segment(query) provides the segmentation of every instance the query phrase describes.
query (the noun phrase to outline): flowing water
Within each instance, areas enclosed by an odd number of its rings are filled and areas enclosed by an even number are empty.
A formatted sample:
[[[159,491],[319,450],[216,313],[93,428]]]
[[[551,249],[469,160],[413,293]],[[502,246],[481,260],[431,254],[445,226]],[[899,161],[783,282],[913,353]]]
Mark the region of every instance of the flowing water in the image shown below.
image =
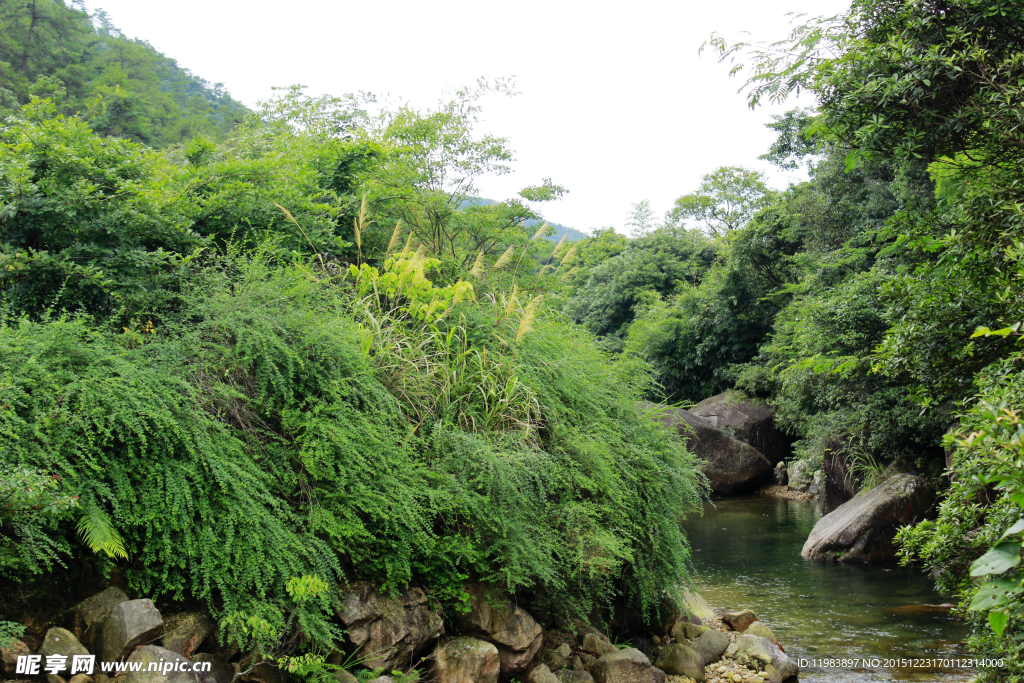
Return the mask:
[[[892,566],[874,566],[814,563],[799,556],[803,544],[822,512],[818,503],[759,496],[725,498],[706,505],[704,516],[687,520],[687,532],[693,552],[694,580],[699,592],[715,610],[751,608],[772,628],[790,656],[803,660],[840,659],[866,660],[831,667],[802,665],[800,680],[833,683],[904,680],[949,683],[970,680],[973,670],[954,666],[891,666],[893,659],[954,659],[969,656],[960,644],[969,634],[966,626],[937,605],[951,601],[935,592],[931,580],[918,571]]]

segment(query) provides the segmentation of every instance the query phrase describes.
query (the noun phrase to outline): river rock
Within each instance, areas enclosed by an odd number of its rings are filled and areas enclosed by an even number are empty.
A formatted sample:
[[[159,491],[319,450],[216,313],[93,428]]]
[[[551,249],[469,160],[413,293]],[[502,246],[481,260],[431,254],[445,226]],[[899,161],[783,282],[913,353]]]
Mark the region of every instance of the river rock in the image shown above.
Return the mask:
[[[99,661],[110,662],[117,661],[129,655],[135,647],[144,642],[152,640],[160,633],[163,627],[162,617],[150,599],[140,599],[122,602],[113,607],[109,614],[97,624],[95,643],[93,650]]]
[[[929,511],[934,500],[932,491],[923,478],[908,474],[899,474],[885,480],[882,484],[844,504],[818,521],[804,545],[801,553],[803,557],[816,560],[865,563],[892,561],[896,554],[893,538],[899,527],[920,522]]]
[[[673,639],[678,641],[683,639],[692,640],[700,637],[703,632],[711,628],[704,625],[697,625],[693,624],[688,621],[677,621],[673,626],[670,633]]]
[[[551,671],[546,664],[539,664],[538,666],[534,667],[527,677],[527,683],[560,683],[559,679]]]
[[[711,629],[701,634],[699,638],[690,645],[700,655],[702,660],[706,665],[719,660],[727,649],[731,642],[729,636],[722,632],[716,629]]]
[[[698,624],[701,619],[713,619],[716,615],[714,611],[706,601],[698,593],[685,589],[682,592],[682,600],[684,609],[692,616],[697,617]]]
[[[349,670],[341,669],[332,674],[332,679],[337,683],[358,683],[358,678],[348,671]]]
[[[225,660],[215,655],[208,653],[197,653],[191,657],[192,662],[197,663],[210,663],[210,670],[202,674],[214,683],[232,683],[235,671],[233,667]],[[352,681],[346,680],[339,680],[336,673],[334,678],[340,683],[356,683],[355,677],[343,670],[338,673],[344,673],[351,677]]]
[[[733,390],[706,399],[689,409],[690,413],[703,419],[730,436],[755,448],[773,465],[785,459],[789,450],[789,441],[776,428],[774,422],[775,411],[761,399],[748,398],[740,392]]]
[[[165,619],[164,628],[161,644],[164,648],[181,654],[186,657],[191,657],[198,647],[213,632],[213,625],[205,615],[197,612],[186,612],[172,615]]]
[[[48,655],[63,655],[67,657],[65,666],[59,670],[58,674],[65,675],[70,673],[73,655],[89,655],[89,651],[82,645],[72,632],[64,628],[54,627],[46,632],[43,644],[41,645],[38,653],[43,656],[43,663]]]
[[[563,644],[568,644],[571,650],[579,647],[579,640],[575,634],[567,630],[557,629],[552,629],[543,631],[542,647],[549,649],[556,649]]]
[[[437,683],[497,683],[500,672],[500,661],[497,648],[493,643],[474,638],[461,636],[439,645],[434,655],[435,661],[435,675]]]
[[[584,670],[565,669],[554,674],[560,683],[594,683],[594,678],[590,673]]]
[[[708,422],[685,410],[669,408],[652,404],[640,404],[649,410],[658,410],[657,419],[667,426],[675,430],[686,443],[688,448],[704,461],[702,470],[707,477],[713,493],[731,495],[753,491],[769,478],[772,471],[772,464],[758,451],[748,444],[733,438]]]
[[[69,624],[70,629],[84,646],[92,648],[95,636],[95,628],[99,621],[105,617],[119,604],[130,600],[124,591],[116,587],[110,587],[76,605],[70,610],[71,620]]]
[[[31,654],[31,650],[23,641],[16,639],[10,639],[5,647],[0,648],[0,666],[3,672],[8,679],[15,678],[16,665],[18,657]]]
[[[568,664],[568,658],[561,653],[558,649],[553,650],[547,649],[540,652],[537,659],[543,664],[547,666],[553,672],[565,668]]]
[[[790,658],[777,646],[765,638],[744,634],[731,643],[724,654],[725,658],[730,658],[737,663],[756,671],[765,671],[769,673],[769,681],[776,683],[794,676],[798,675],[799,669],[795,661]]]
[[[542,629],[529,613],[513,603],[507,595],[491,588],[480,585],[466,586],[466,592],[470,595],[469,612],[457,614],[456,619],[463,633],[494,643],[498,648],[502,674],[506,676],[523,670],[543,644]],[[569,651],[563,654],[568,657]]]
[[[776,464],[774,471],[774,483],[779,486],[787,486],[789,480],[787,467],[785,462],[781,461]]]
[[[673,643],[663,648],[657,659],[655,666],[671,676],[686,676],[699,682],[704,680],[705,676],[703,659],[697,651],[690,647],[679,643]]]
[[[155,645],[146,645],[136,649],[127,660],[131,662],[138,662],[142,664],[141,671],[130,672],[125,675],[125,683],[203,683],[202,674],[191,672],[191,661],[179,654]],[[171,663],[186,667],[188,671],[178,671],[168,670],[165,674],[163,670],[147,671],[148,666],[152,663],[158,663],[162,661],[166,663]]]
[[[627,648],[601,656],[591,669],[591,673],[597,683],[657,683],[657,678],[649,659],[639,650],[632,648]]]
[[[817,471],[820,471],[820,467],[810,459],[803,459],[790,462],[787,467],[788,486],[796,490],[803,492],[808,492],[810,488],[814,483],[814,476]]]
[[[754,622],[759,620],[757,616],[752,610],[746,609],[744,610],[730,610],[722,613],[720,619],[734,631],[743,632]]]
[[[607,638],[603,639],[592,633],[588,633],[584,635],[581,645],[581,649],[599,656],[615,652],[619,649],[613,644],[609,642]]]
[[[757,636],[765,638],[777,646],[780,644],[778,640],[772,631],[767,625],[760,621],[754,621],[744,630],[744,634]]]
[[[347,631],[350,643],[368,656],[365,666],[390,670],[407,670],[418,656],[444,632],[443,620],[439,612],[430,606],[423,591],[414,587],[407,588],[394,597],[384,597],[372,584],[360,582],[350,585],[342,594],[342,605],[337,615]]]

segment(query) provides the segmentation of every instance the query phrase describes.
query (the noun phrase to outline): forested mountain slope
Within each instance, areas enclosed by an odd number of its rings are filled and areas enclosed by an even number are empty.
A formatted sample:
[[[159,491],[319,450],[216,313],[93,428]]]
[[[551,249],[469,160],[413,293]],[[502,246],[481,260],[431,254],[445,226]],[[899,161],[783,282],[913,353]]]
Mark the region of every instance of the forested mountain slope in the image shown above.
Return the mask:
[[[248,110],[230,97],[222,85],[212,85],[183,69],[142,40],[126,38],[100,13],[91,18],[80,1],[68,4],[60,0],[1,0],[0,5],[0,110],[11,114],[33,97],[50,98],[64,114],[80,113],[96,132],[158,147],[184,141],[196,135],[220,135],[236,125]]]

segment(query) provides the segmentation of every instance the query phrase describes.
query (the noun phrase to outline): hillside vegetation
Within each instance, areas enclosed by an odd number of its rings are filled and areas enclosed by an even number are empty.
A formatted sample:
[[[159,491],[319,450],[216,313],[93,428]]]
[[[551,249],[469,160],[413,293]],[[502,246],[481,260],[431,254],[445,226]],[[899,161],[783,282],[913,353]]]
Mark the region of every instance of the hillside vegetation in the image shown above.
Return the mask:
[[[263,648],[322,654],[333,647],[335,591],[297,601],[297,588],[368,578],[389,591],[415,583],[457,610],[466,580],[490,581],[512,592],[544,621],[580,616],[609,621],[624,610],[655,620],[686,581],[689,550],[680,524],[700,507],[707,486],[691,453],[636,408],[639,400],[689,404],[732,388],[767,400],[808,467],[840,472],[851,496],[900,471],[921,474],[942,494],[937,518],[899,532],[903,558],[934,574],[973,624],[973,652],[1006,653],[1010,668],[980,675],[1024,677],[1024,575],[1020,570],[1024,509],[1021,327],[1024,303],[1024,14],[1018,0],[856,0],[845,15],[800,23],[788,40],[771,46],[710,39],[708,50],[742,65],[748,102],[783,101],[798,91],[815,102],[772,119],[776,140],[762,157],[784,169],[804,168],[808,180],[774,191],[760,173],[738,167],[713,168],[657,222],[644,202],[636,205],[633,238],[605,228],[583,239],[543,223],[542,207],[568,190],[547,178],[500,202],[479,197],[479,179],[511,170],[510,141],[476,131],[480,97],[508,85],[482,82],[432,109],[375,107],[369,97],[308,97],[300,87],[283,90],[253,113],[77,7],[41,0],[4,6],[0,63],[6,120],[0,133],[0,465],[10,500],[0,537],[0,571],[30,597],[34,578],[69,562],[124,575],[132,589],[172,603],[199,601],[243,642],[257,623]]]

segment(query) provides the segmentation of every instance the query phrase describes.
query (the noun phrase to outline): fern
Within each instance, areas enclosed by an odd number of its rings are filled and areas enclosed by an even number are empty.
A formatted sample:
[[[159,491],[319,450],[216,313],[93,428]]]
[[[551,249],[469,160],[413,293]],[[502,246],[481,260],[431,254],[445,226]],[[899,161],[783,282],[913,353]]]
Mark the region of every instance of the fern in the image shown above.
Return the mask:
[[[83,513],[76,524],[77,532],[85,544],[95,553],[103,552],[112,559],[129,559],[123,541],[107,515],[100,507],[93,503],[83,506]]]

